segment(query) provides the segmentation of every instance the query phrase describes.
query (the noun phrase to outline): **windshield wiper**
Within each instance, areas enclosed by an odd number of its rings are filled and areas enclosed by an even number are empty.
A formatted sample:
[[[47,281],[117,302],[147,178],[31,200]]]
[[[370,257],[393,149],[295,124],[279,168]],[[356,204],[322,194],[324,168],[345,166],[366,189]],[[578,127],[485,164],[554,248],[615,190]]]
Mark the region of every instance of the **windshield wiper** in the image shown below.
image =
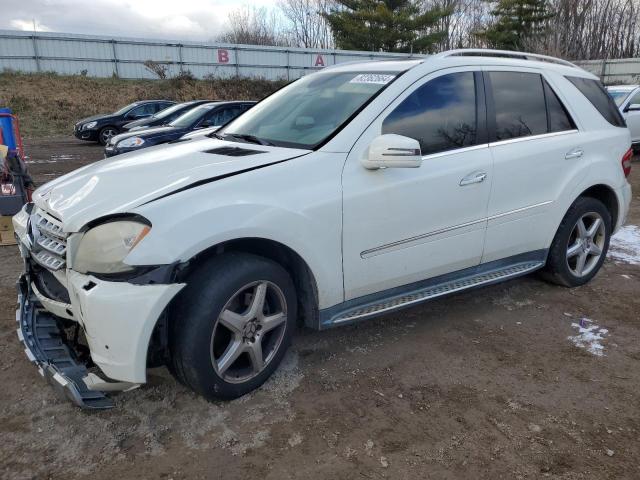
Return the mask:
[[[250,134],[241,134],[227,133],[224,138],[230,137],[237,138],[244,141],[249,143],[253,143],[266,146],[275,146],[273,143]]]

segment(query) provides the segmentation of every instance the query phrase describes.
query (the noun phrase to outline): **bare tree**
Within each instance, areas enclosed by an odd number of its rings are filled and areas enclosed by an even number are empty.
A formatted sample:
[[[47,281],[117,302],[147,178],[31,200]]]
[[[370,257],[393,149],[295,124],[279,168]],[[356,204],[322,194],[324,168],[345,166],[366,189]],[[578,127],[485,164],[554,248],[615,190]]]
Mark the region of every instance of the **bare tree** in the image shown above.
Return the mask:
[[[284,16],[291,23],[287,31],[291,39],[291,43],[299,47],[310,48],[332,48],[334,45],[332,32],[323,14],[328,12],[332,2],[331,0],[280,0],[278,5]]]
[[[229,13],[227,31],[216,38],[217,41],[236,44],[266,45],[275,46],[288,46],[289,42],[280,24],[280,19],[276,13],[265,8],[243,7]]]

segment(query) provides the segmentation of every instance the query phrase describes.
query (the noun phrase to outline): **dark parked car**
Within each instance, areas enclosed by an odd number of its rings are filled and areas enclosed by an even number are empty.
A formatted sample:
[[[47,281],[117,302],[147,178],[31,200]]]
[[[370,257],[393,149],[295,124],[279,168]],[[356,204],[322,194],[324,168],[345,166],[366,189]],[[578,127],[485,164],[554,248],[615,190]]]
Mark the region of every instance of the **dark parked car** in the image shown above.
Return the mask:
[[[225,102],[213,102],[194,107],[167,125],[124,133],[111,138],[105,148],[105,156],[108,157],[176,140],[185,134],[194,130],[224,125],[252,107],[257,102],[247,101],[229,101]]]
[[[175,104],[175,102],[164,100],[147,100],[132,103],[110,114],[97,115],[83,119],[76,123],[74,127],[74,135],[79,139],[89,141],[96,141],[104,145],[108,142],[109,139],[119,133],[124,125],[133,121],[148,117],[170,106]]]
[[[197,106],[207,103],[210,103],[214,100],[195,100],[191,101],[175,104],[168,107],[151,116],[128,123],[121,128],[122,132],[144,129],[150,127],[166,125],[174,120],[189,110]]]

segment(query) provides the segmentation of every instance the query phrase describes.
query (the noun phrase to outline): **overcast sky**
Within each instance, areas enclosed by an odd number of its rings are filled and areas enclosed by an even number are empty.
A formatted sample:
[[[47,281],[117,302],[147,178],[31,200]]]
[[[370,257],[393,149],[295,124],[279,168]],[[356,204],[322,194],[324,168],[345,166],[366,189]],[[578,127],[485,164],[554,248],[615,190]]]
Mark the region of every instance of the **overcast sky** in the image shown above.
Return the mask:
[[[273,7],[277,0],[103,0],[1,0],[0,29],[33,30],[33,21],[35,20],[38,31],[51,31],[71,33],[158,38],[202,41],[214,39],[224,30],[224,24],[230,11],[246,5],[258,7]]]

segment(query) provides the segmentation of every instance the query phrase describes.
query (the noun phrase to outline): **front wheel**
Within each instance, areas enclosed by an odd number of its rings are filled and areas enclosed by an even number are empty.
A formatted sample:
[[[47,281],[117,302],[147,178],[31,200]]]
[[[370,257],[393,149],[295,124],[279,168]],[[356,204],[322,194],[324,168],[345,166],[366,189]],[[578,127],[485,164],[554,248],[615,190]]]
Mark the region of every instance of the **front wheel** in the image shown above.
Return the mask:
[[[171,343],[172,371],[180,381],[208,399],[232,399],[243,395],[260,386],[276,370],[290,343],[296,316],[296,297],[294,285],[287,271],[278,264],[266,258],[242,253],[228,253],[211,259],[198,268],[190,277],[173,313]]]
[[[580,197],[573,204],[565,216],[556,234],[550,249],[546,268],[543,274],[546,279],[558,284],[570,287],[583,285],[592,279],[600,269],[605,259],[609,244],[612,227],[611,215],[603,203],[596,199],[588,197]]]
[[[98,134],[98,140],[101,145],[106,145],[112,137],[117,135],[119,133],[117,129],[116,128],[111,126],[108,126],[101,129]]]

